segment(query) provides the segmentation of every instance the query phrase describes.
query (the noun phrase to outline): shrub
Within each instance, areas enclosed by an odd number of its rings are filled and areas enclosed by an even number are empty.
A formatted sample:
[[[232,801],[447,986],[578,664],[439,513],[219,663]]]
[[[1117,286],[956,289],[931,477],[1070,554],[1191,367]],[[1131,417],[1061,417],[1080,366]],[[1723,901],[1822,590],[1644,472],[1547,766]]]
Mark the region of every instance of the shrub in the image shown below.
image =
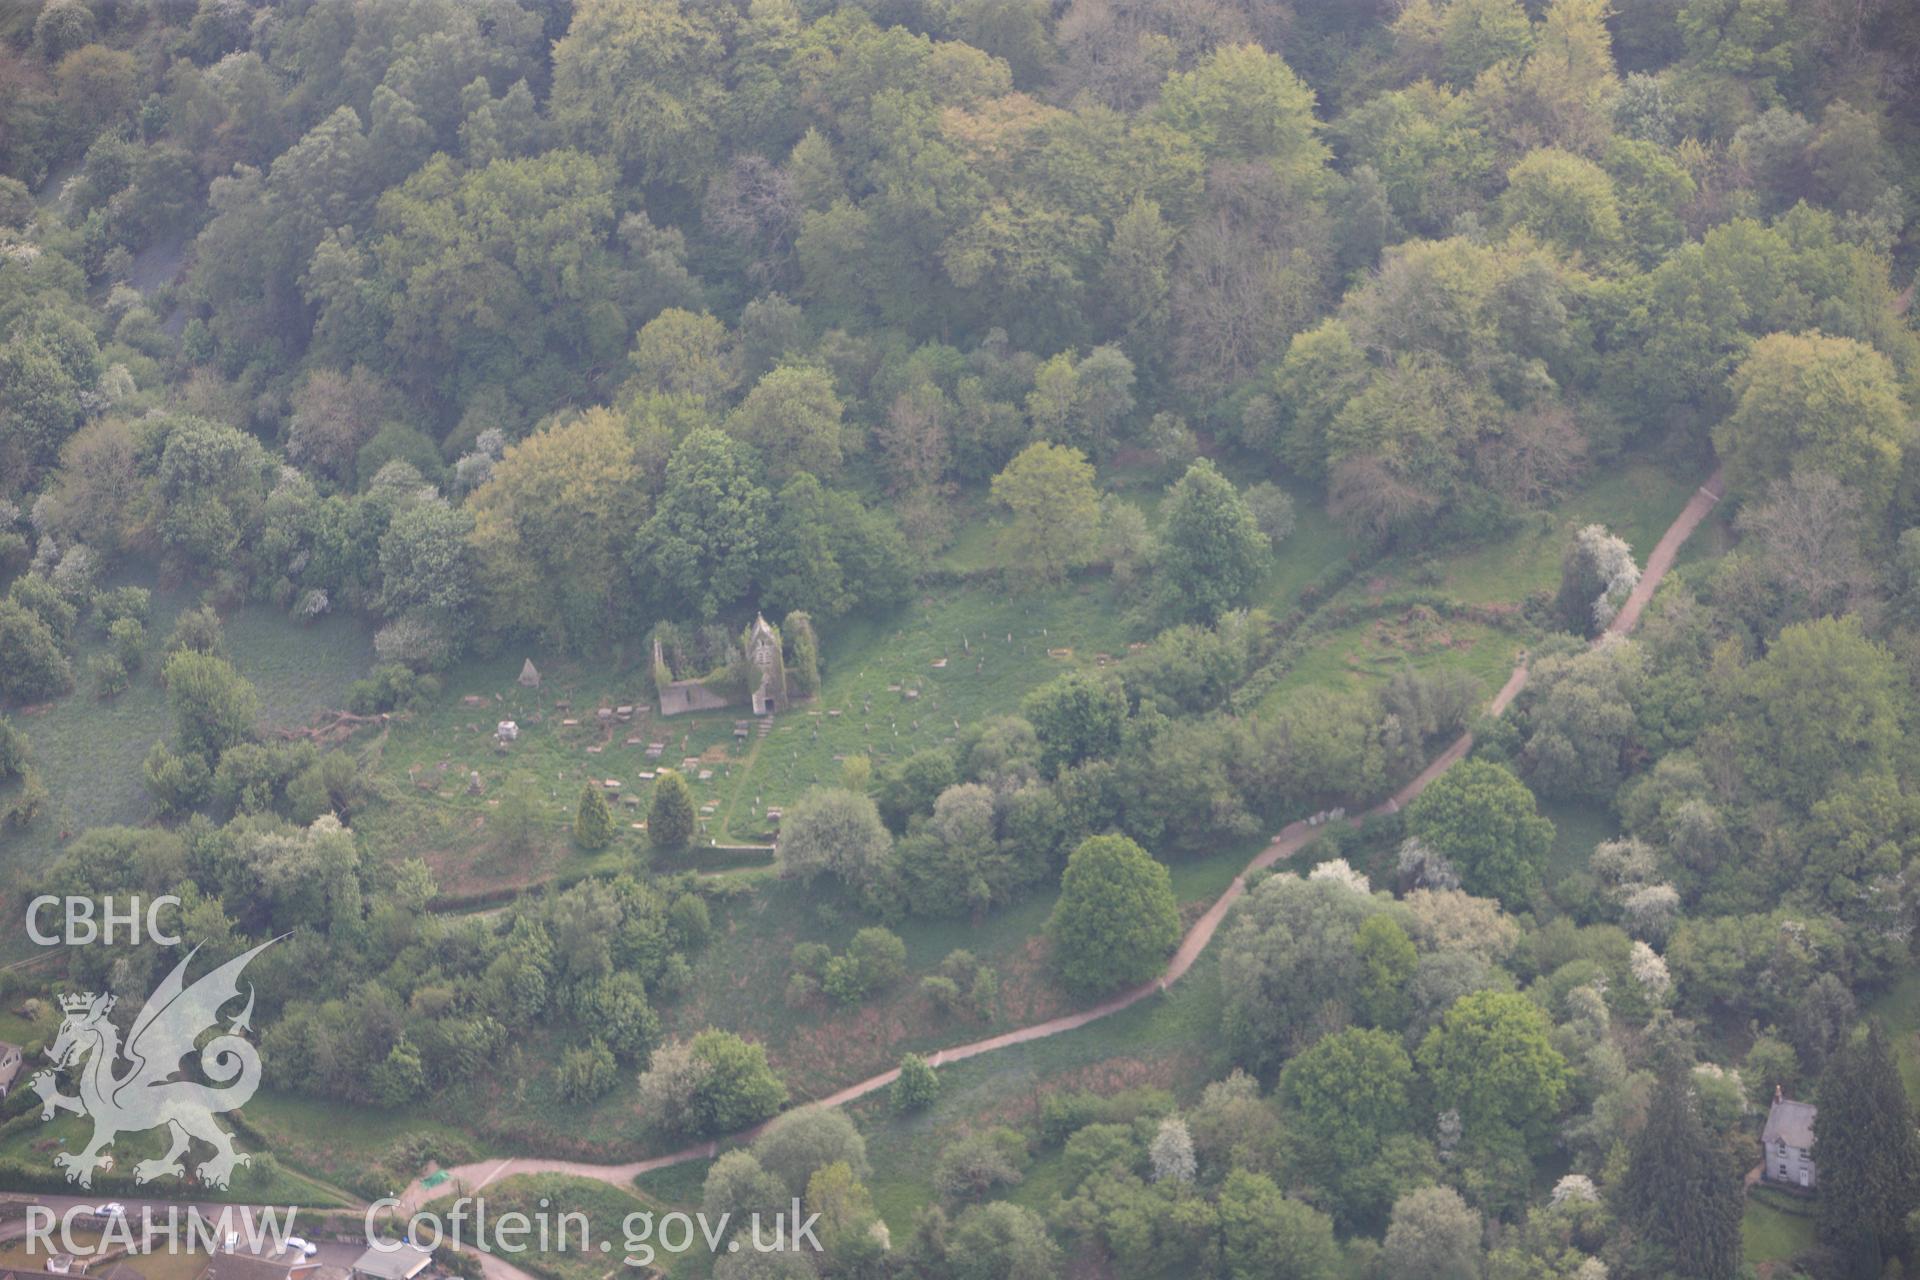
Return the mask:
[[[820,971],[821,985],[827,993],[843,1005],[856,1004],[875,991],[898,980],[905,972],[906,952],[904,942],[889,930],[878,926],[861,929],[854,937],[846,954],[828,959]]]
[[[687,893],[674,898],[668,910],[668,927],[671,940],[677,951],[692,951],[704,946],[711,934],[711,916],[706,902],[695,894]]]
[[[0,698],[27,702],[58,696],[70,691],[73,685],[72,668],[53,631],[41,617],[10,599],[0,601]]]
[[[907,1112],[924,1109],[932,1104],[938,1096],[939,1084],[935,1069],[919,1054],[907,1054],[900,1062],[899,1073],[890,1091],[890,1103],[897,1112]]]
[[[946,1147],[937,1158],[934,1174],[934,1186],[943,1197],[953,1200],[975,1199],[996,1187],[1015,1185],[1022,1181],[1027,1156],[1026,1141],[1017,1131],[1003,1127],[967,1135]]]
[[[965,1007],[964,996],[958,984],[951,978],[937,974],[924,976],[919,988],[932,1004],[943,1013],[952,1014]]]
[[[5,718],[0,716],[0,781],[5,781],[20,775],[26,767],[29,749],[29,738]]]
[[[999,981],[996,970],[982,965],[976,974],[969,990],[969,1000],[977,1016],[990,1020],[995,1014],[999,993]]]
[[[212,772],[203,758],[195,754],[177,755],[161,743],[156,743],[143,761],[144,786],[163,817],[186,813],[205,801],[212,781]]]
[[[790,966],[794,972],[817,978],[823,974],[832,956],[831,948],[822,943],[812,942],[803,942],[795,945],[791,953]]]
[[[136,586],[124,586],[99,592],[94,599],[94,622],[102,634],[110,634],[114,623],[124,620],[132,620],[144,626],[150,618],[151,606],[151,594],[147,589]]]
[[[556,1072],[558,1086],[562,1097],[570,1103],[585,1103],[601,1097],[612,1089],[617,1081],[618,1073],[614,1055],[605,1043],[596,1038],[585,1045],[569,1049],[564,1054]]]
[[[146,629],[143,623],[134,618],[128,617],[114,620],[107,629],[113,655],[128,672],[137,671],[142,664],[144,647],[146,642]]]
[[[125,691],[130,681],[126,665],[117,655],[110,653],[94,654],[88,661],[86,670],[98,697],[105,699],[112,698]]]
[[[177,617],[174,628],[164,648],[164,658],[170,658],[179,651],[190,650],[204,654],[217,655],[224,653],[224,635],[221,620],[210,604],[197,609],[183,612]]]
[[[704,1077],[694,1092],[693,1111],[703,1133],[729,1134],[770,1117],[785,1104],[789,1092],[768,1065],[764,1047],[723,1031],[709,1029],[696,1035],[691,1042],[692,1056],[704,1069]]]
[[[349,687],[348,707],[355,715],[370,715],[392,710],[415,711],[424,709],[438,693],[441,686],[439,677],[429,674],[417,674],[402,664],[390,663],[375,667],[367,678],[353,682]]]

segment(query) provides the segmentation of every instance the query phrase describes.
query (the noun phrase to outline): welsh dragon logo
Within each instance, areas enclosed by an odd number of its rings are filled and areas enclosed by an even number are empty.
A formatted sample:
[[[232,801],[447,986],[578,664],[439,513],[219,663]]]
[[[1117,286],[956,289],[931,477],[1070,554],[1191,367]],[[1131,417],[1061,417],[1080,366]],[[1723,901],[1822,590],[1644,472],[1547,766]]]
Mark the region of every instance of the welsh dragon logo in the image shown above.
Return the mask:
[[[240,996],[239,974],[271,942],[261,944],[187,985],[184,974],[199,948],[193,948],[155,989],[123,1039],[109,1016],[116,999],[101,992],[62,997],[65,1019],[48,1054],[54,1067],[38,1072],[29,1083],[42,1100],[41,1119],[48,1120],[64,1109],[94,1119],[92,1139],[83,1150],[64,1152],[54,1158],[68,1180],[87,1188],[117,1134],[167,1127],[171,1146],[163,1156],[135,1164],[135,1180],[141,1184],[166,1175],[185,1176],[184,1156],[195,1138],[214,1147],[214,1155],[195,1169],[205,1185],[226,1189],[235,1166],[252,1162],[249,1156],[234,1149],[232,1136],[215,1123],[214,1115],[242,1107],[253,1096],[262,1075],[257,1048],[238,1033],[249,1029],[254,1000],[250,983],[245,1006],[222,1033],[198,1048],[199,1069],[214,1085],[179,1078],[183,1060],[204,1032],[218,1028],[221,1008]],[[56,1075],[58,1070],[70,1070],[79,1081],[77,1098],[60,1093]]]

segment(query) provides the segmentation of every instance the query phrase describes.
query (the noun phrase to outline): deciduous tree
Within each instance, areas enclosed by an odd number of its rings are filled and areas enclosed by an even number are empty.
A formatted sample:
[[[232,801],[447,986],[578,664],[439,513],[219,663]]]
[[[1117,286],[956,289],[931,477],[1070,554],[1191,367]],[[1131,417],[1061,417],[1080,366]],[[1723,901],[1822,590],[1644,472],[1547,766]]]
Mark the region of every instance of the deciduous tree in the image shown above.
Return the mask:
[[[727,420],[727,432],[757,449],[765,461],[769,479],[779,483],[803,472],[830,478],[840,467],[842,454],[841,431],[842,405],[833,388],[832,378],[823,370],[811,366],[783,365],[763,376]]]
[[[1444,773],[1408,807],[1408,828],[1446,859],[1461,874],[1463,887],[1472,894],[1495,897],[1510,906],[1525,902],[1538,882],[1554,837],[1553,823],[1538,814],[1535,799],[1524,783],[1506,766],[1482,760],[1469,760]]]
[[[1390,1224],[1384,1241],[1383,1260],[1393,1275],[1411,1280],[1478,1280],[1482,1274],[1481,1217],[1450,1187],[1428,1186],[1401,1196],[1394,1204]]]
[[[1055,962],[1068,985],[1083,991],[1105,991],[1144,981],[1156,973],[1180,937],[1180,922],[1169,871],[1132,841],[1120,836],[1095,836],[1082,843],[1070,857],[1061,882],[1061,895],[1047,926],[1055,952]]]
[[[1760,496],[1769,481],[1786,477],[1797,467],[1826,471],[1858,494],[1869,517],[1880,512],[1891,499],[1901,459],[1912,438],[1912,428],[1900,400],[1897,376],[1886,358],[1867,345],[1851,338],[1779,333],[1757,340],[1733,376],[1734,411],[1714,432],[1715,447],[1726,461],[1730,490],[1740,496]]]
[[[1011,512],[1009,558],[1012,566],[1041,581],[1050,583],[1091,562],[1097,553],[1099,504],[1092,467],[1078,450],[1041,441],[1025,448],[992,482],[992,497]]]
[[[873,800],[866,795],[835,788],[813,788],[796,800],[782,817],[779,852],[784,871],[807,880],[822,872],[830,872],[855,891],[866,887],[882,870],[892,852],[892,838],[882,822]]]
[[[653,515],[641,526],[632,552],[636,573],[657,576],[670,604],[684,607],[707,619],[748,592],[765,553],[770,506],[770,495],[754,479],[739,444],[718,431],[702,427],[689,433],[676,447],[666,467],[665,484]]]
[[[1571,1077],[1565,1060],[1550,1042],[1551,1025],[1544,1012],[1524,995],[1482,990],[1460,998],[1422,1041],[1417,1058],[1440,1107],[1459,1111],[1463,1124],[1479,1138],[1501,1129],[1538,1137],[1559,1112]]]
[[[1162,509],[1163,519],[1156,576],[1160,585],[1163,612],[1176,621],[1215,622],[1223,612],[1246,605],[1268,556],[1268,544],[1242,497],[1209,459],[1199,459],[1172,488]]]

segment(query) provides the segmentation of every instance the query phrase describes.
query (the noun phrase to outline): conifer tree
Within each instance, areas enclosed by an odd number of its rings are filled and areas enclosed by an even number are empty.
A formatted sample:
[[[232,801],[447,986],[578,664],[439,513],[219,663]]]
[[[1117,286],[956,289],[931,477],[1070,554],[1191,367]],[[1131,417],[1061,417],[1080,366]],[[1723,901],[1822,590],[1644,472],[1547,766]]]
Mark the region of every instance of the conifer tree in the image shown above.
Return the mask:
[[[1740,1181],[1700,1117],[1691,1089],[1691,1071],[1677,1060],[1668,1064],[1655,1088],[1644,1127],[1632,1145],[1627,1174],[1620,1186],[1625,1213],[1655,1257],[1647,1259],[1646,1273],[1703,1280],[1734,1280],[1742,1270],[1741,1222],[1744,1208]]]
[[[685,848],[693,835],[695,824],[695,807],[690,787],[678,771],[661,770],[655,783],[648,819],[648,831],[651,842],[656,848],[675,850]]]
[[[613,815],[604,794],[598,786],[590,783],[583,788],[578,805],[574,827],[574,840],[582,849],[599,850],[610,844],[614,835]]]
[[[1881,1027],[1872,1023],[1864,1036],[1850,1038],[1832,1058],[1821,1085],[1815,1132],[1821,1235],[1845,1256],[1848,1275],[1875,1280],[1888,1262],[1909,1247],[1906,1216],[1920,1201],[1920,1138],[1893,1056]]]

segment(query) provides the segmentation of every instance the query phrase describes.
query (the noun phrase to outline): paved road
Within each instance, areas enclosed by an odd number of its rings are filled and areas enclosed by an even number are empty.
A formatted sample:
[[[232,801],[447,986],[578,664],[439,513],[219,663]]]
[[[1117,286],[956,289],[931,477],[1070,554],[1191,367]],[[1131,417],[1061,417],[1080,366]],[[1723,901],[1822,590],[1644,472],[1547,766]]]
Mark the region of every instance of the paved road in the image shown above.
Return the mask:
[[[1159,992],[1185,975],[1214,937],[1233,904],[1246,892],[1246,875],[1294,856],[1322,831],[1302,820],[1283,828],[1187,932],[1160,977],[1083,1010],[940,1051],[928,1059],[937,1066],[1069,1032],[1122,1011]],[[453,1181],[428,1192],[416,1180],[402,1195],[407,1212],[458,1185],[470,1195],[499,1178],[519,1173],[558,1172],[626,1186],[639,1174],[715,1155],[718,1144],[709,1142],[645,1160],[622,1164],[602,1164],[532,1157],[499,1159],[452,1168]],[[1635,625],[1673,563],[1682,544],[1715,507],[1723,492],[1722,470],[1717,466],[1674,520],[1649,555],[1641,578],[1605,634],[1624,635]],[[1460,736],[1396,793],[1360,817],[1397,812],[1470,751],[1474,740],[1469,732]],[[890,1086],[899,1073],[896,1068],[848,1086],[812,1105],[841,1106]],[[1489,706],[1489,714],[1501,715],[1527,683],[1528,665],[1524,654]],[[750,1140],[764,1125],[733,1137]]]

